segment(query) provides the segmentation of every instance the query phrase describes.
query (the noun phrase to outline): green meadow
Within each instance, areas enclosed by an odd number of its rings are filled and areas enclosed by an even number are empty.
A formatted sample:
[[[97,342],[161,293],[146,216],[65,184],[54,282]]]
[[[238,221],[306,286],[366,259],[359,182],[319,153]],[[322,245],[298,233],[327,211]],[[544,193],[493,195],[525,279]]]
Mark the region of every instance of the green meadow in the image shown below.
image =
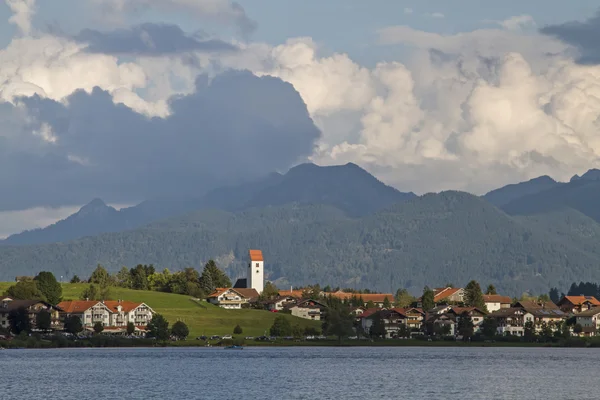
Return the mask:
[[[143,291],[114,287],[110,287],[110,299],[115,300],[119,299],[146,303],[155,311],[165,316],[171,325],[180,319],[189,326],[191,339],[201,335],[220,335],[233,334],[234,327],[239,324],[243,330],[242,336],[260,336],[268,332],[275,318],[278,314],[263,310],[246,309],[238,310],[226,310],[202,300],[196,300],[186,295],[182,295],[151,291]],[[86,288],[87,284],[77,284],[63,283],[63,300],[78,300],[82,291]],[[285,315],[294,324],[303,327],[314,327],[320,329],[320,323],[291,316]],[[15,283],[10,282],[0,282],[0,294]]]

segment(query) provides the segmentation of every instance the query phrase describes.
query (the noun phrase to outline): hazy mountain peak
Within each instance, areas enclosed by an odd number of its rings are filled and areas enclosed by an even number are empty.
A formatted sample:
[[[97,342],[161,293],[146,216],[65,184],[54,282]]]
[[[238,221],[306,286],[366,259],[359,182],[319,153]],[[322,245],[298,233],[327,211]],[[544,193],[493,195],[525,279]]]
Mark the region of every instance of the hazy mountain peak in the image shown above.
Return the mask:
[[[510,184],[491,191],[484,195],[483,198],[498,207],[503,206],[519,198],[541,192],[560,185],[562,185],[547,175],[544,175],[539,177],[515,184]]]
[[[579,180],[583,180],[594,181],[600,180],[600,170],[595,168],[587,171],[587,172],[580,176],[576,175],[571,178],[571,181]]]

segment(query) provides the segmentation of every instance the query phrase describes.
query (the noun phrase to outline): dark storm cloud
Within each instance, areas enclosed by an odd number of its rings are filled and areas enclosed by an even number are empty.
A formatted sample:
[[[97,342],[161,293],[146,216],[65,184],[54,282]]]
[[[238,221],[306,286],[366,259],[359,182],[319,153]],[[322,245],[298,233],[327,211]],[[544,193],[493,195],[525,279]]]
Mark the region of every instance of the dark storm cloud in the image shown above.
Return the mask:
[[[584,22],[573,21],[557,25],[550,25],[540,29],[541,33],[554,37],[566,43],[574,46],[580,50],[580,56],[577,61],[583,64],[596,64],[600,63],[600,11],[598,11],[595,16]]]
[[[303,100],[291,85],[273,77],[257,77],[247,72],[230,72],[219,76],[209,83],[205,76],[198,79],[196,93],[171,99],[172,115],[165,119],[145,117],[122,105],[115,105],[108,93],[97,88],[90,94],[80,91],[71,95],[65,105],[52,100],[33,97],[20,99],[24,107],[0,108],[0,116],[11,129],[9,133],[0,134],[0,185],[5,189],[0,200],[0,210],[28,208],[39,205],[81,204],[97,196],[112,202],[128,202],[155,197],[196,195],[214,187],[284,169],[310,155],[320,133],[310,118]],[[56,139],[55,143],[43,143],[32,131],[42,131],[41,123],[49,124]],[[19,118],[17,110],[28,113],[29,118]]]
[[[217,39],[205,39],[198,35],[188,35],[178,25],[168,24],[145,23],[126,29],[121,29],[108,32],[86,29],[76,36],[75,40],[88,44],[87,50],[90,52],[120,55],[125,54],[151,56],[158,56],[166,54],[183,53],[193,51],[211,52],[232,51],[238,49],[231,44]]]

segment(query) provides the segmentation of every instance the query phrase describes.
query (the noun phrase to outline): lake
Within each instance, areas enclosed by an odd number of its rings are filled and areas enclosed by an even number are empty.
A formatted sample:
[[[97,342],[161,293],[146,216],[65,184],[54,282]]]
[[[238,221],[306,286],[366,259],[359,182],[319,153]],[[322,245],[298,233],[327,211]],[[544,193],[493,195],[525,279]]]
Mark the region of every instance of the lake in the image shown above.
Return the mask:
[[[600,396],[595,385],[600,357],[600,349],[534,348],[385,347],[297,347],[273,348],[255,347],[242,350],[226,350],[221,348],[91,349],[9,350],[0,351],[1,366],[0,399],[216,399],[258,399],[263,400],[312,399],[443,399],[592,399]]]

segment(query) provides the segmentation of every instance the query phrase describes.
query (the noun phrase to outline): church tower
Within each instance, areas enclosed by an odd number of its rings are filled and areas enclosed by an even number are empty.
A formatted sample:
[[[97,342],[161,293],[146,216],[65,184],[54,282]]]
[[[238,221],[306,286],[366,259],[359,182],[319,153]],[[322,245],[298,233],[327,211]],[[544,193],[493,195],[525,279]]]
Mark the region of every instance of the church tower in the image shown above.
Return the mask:
[[[249,250],[250,263],[249,264],[247,278],[247,287],[255,289],[259,294],[263,292],[264,286],[264,262],[263,255],[261,250]]]

